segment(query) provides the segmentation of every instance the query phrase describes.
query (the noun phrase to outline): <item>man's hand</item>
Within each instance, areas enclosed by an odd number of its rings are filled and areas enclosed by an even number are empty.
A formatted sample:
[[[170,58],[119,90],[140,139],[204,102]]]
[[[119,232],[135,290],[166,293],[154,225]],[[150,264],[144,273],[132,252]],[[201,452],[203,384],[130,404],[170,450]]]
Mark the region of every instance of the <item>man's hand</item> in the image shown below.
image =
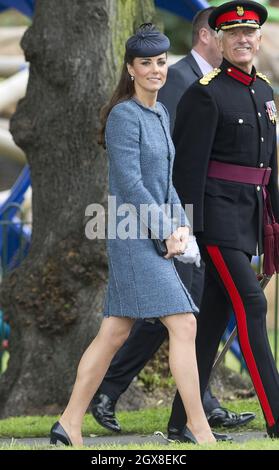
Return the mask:
[[[180,227],[175,230],[168,239],[165,240],[168,251],[167,255],[163,258],[168,259],[169,259],[177,255],[184,253],[185,249],[186,249],[189,237],[189,227],[185,226],[186,227]]]

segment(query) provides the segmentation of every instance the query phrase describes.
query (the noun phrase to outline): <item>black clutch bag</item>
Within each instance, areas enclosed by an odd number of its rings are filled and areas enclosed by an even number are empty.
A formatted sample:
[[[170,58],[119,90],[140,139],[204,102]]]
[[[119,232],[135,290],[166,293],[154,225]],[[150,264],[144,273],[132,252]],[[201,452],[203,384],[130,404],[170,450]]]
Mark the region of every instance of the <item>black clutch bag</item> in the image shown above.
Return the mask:
[[[154,238],[152,238],[151,230],[148,227],[148,238],[152,239],[154,246],[157,252],[160,256],[165,256],[168,252],[165,240],[162,241],[162,240]]]
[[[161,256],[165,256],[168,252],[166,244],[164,240],[162,241],[158,239],[152,239],[153,242],[156,250],[159,255]]]

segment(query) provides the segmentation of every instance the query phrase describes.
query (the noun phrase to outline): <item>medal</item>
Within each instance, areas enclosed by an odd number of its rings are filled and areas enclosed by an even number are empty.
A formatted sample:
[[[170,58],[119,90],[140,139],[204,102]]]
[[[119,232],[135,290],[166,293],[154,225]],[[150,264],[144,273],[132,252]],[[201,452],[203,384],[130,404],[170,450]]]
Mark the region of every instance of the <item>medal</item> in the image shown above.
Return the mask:
[[[274,101],[273,100],[271,101],[265,102],[265,105],[266,111],[268,115],[270,121],[274,124],[276,123],[277,113],[277,111],[276,106]]]

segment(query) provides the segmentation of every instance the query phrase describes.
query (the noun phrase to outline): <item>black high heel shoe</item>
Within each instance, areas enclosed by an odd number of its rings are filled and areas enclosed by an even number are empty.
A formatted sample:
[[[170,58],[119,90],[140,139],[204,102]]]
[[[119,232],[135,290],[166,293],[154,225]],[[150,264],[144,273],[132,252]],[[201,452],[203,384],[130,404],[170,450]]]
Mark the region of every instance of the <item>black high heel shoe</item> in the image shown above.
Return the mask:
[[[193,434],[187,426],[186,424],[183,431],[184,442],[186,442],[194,444],[198,444],[198,442]]]
[[[186,426],[185,426],[182,431],[174,427],[170,427],[168,430],[168,439],[180,442],[184,442],[189,443],[196,444],[198,443],[195,437],[188,427]],[[215,437],[216,441],[224,441],[231,442],[233,441],[232,437],[231,437],[226,434],[222,434],[213,432],[213,436]]]
[[[52,444],[56,445],[58,441],[62,443],[67,446],[71,446],[73,445],[68,435],[58,420],[52,427],[50,433],[50,444]]]

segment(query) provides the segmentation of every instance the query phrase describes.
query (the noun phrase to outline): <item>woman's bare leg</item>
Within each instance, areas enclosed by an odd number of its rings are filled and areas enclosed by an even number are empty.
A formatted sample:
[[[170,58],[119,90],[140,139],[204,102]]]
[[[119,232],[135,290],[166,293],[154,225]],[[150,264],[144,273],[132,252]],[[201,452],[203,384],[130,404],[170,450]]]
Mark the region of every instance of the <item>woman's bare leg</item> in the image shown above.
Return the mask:
[[[69,436],[74,445],[82,445],[82,438],[81,431],[82,421],[91,400],[102,381],[113,357],[128,337],[133,324],[133,320],[129,318],[113,317],[109,317],[103,319],[99,332],[95,338],[83,354],[78,367],[76,379],[69,402],[59,421]]]
[[[187,425],[199,443],[214,442],[215,440],[208,423],[203,408],[200,393],[199,379],[196,358],[195,342],[196,334],[196,317],[191,313],[182,313],[159,318],[167,328],[169,333],[169,358],[170,368],[183,402],[187,416]]]

